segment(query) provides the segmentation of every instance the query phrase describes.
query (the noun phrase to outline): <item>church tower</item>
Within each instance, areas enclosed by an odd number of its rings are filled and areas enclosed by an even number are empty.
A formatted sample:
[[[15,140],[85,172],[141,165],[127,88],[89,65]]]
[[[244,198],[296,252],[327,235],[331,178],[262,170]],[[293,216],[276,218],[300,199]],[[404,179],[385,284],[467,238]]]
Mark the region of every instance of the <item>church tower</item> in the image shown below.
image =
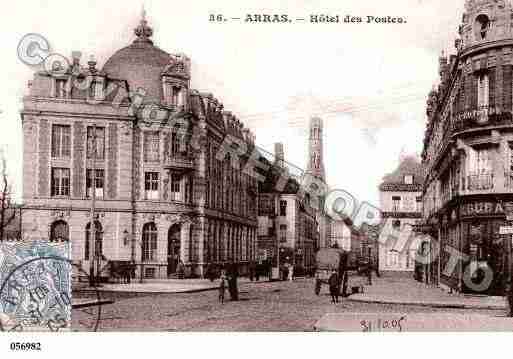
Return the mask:
[[[321,180],[325,183],[325,172],[323,160],[323,120],[317,117],[313,117],[310,121],[309,146],[307,173],[308,173]]]

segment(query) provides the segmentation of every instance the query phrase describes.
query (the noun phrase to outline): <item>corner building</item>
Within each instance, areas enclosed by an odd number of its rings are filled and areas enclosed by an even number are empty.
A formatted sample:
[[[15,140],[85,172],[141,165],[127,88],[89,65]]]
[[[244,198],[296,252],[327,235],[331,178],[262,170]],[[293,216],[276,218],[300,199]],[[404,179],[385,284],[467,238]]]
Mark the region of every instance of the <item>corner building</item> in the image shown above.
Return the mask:
[[[22,232],[27,240],[71,241],[73,261],[88,272],[95,253],[101,267],[117,261],[134,261],[137,265],[137,274],[149,278],[166,278],[175,274],[181,260],[187,276],[203,276],[207,263],[239,262],[242,268],[255,257],[257,218],[257,180],[242,170],[254,146],[255,136],[231,113],[223,110],[223,105],[211,95],[190,89],[190,60],[184,55],[167,53],[155,46],[151,38],[153,33],[144,16],[135,30],[135,41],[112,55],[100,70],[92,58],[84,67],[75,53],[70,68],[54,67],[51,73],[37,72],[29,85],[29,94],[23,100],[22,117],[24,142]],[[247,147],[249,155],[230,156],[230,152],[222,151],[222,142],[228,134]],[[96,223],[96,244],[91,244],[91,222]],[[92,196],[96,196],[94,218],[91,210]]]
[[[503,294],[506,283],[511,275],[511,235],[500,235],[500,227],[506,225],[506,212],[513,202],[513,119],[512,115],[513,27],[513,10],[509,1],[499,0],[466,0],[465,11],[459,31],[460,38],[455,41],[456,53],[448,58],[443,55],[439,58],[440,85],[430,93],[427,105],[427,124],[424,141],[423,162],[427,176],[423,188],[423,217],[426,231],[441,244],[437,261],[432,264],[433,281],[458,291]],[[454,269],[450,265],[451,252],[459,253],[462,259]],[[491,280],[489,285],[479,287],[490,274]]]

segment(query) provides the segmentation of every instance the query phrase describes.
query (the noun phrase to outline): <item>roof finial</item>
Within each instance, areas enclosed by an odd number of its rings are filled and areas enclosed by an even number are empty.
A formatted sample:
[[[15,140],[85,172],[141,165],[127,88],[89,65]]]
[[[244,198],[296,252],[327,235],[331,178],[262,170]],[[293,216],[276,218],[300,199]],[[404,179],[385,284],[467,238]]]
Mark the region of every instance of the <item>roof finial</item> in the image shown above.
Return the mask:
[[[140,23],[139,26],[134,29],[134,32],[137,37],[136,42],[145,42],[152,43],[152,42],[149,38],[152,36],[153,32],[152,28],[147,24],[146,15],[146,11],[143,4],[142,8],[141,17]]]

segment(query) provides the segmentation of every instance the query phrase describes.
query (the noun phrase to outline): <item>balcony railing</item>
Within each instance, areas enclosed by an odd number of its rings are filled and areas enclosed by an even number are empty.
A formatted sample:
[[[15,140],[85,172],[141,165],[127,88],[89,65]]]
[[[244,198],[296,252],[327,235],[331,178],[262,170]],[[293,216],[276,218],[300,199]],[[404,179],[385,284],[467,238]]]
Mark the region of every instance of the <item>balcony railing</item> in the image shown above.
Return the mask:
[[[513,121],[513,117],[511,111],[505,111],[494,106],[481,106],[475,109],[463,111],[456,115],[453,120],[453,128],[456,132],[478,127],[496,125],[511,124]]]
[[[180,169],[193,169],[194,167],[194,162],[192,158],[187,156],[179,155],[176,155],[172,156],[166,156],[163,161],[163,165],[165,168]]]
[[[474,191],[489,190],[494,188],[493,178],[493,174],[481,174],[477,175],[471,175],[467,176],[467,189],[471,191]]]

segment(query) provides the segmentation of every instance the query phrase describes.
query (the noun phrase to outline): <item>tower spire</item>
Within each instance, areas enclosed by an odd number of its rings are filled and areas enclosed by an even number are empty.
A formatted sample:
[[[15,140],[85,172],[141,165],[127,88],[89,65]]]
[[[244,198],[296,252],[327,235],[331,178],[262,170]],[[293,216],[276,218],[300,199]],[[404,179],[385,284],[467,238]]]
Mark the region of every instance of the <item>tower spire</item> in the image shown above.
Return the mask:
[[[309,147],[307,172],[313,176],[319,179],[323,182],[325,182],[325,170],[323,160],[323,122],[321,118],[316,117],[312,117],[310,121]]]

